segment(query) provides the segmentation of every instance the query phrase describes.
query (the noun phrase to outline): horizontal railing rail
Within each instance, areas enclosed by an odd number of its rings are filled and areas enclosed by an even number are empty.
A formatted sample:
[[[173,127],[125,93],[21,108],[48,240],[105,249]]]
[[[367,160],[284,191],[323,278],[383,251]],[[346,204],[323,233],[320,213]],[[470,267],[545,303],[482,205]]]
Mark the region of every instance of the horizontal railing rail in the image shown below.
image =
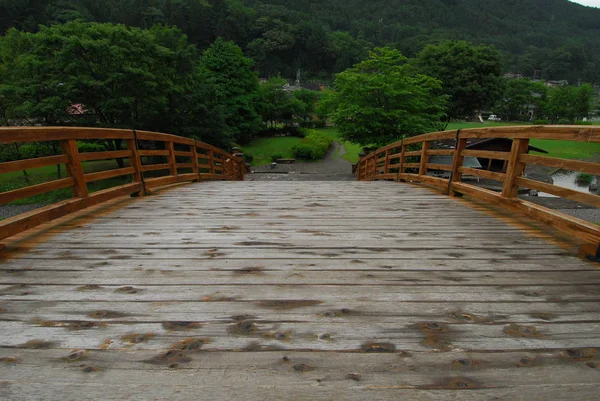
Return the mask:
[[[426,184],[442,189],[446,194],[467,195],[528,216],[553,226],[591,245],[585,247],[600,258],[600,226],[539,205],[518,197],[519,188],[539,191],[594,207],[600,207],[600,196],[571,189],[532,179],[525,176],[526,165],[531,164],[600,176],[600,163],[528,154],[530,139],[537,139],[600,143],[600,126],[509,126],[501,127],[465,129],[431,133],[405,139],[383,147],[361,158],[356,168],[357,180],[383,180],[408,181]],[[499,151],[467,149],[468,141],[472,139],[498,139],[512,139],[511,151]],[[465,157],[474,157],[502,161],[506,168],[502,173],[464,166]],[[465,176],[496,181],[502,191],[495,191],[465,182]],[[452,156],[452,164],[429,163],[430,157],[435,155]],[[432,170],[448,172],[445,177],[428,175]],[[439,149],[433,148],[436,144]]]
[[[240,154],[234,155],[208,144],[188,138],[153,132],[130,130],[69,127],[0,127],[0,145],[6,146],[33,143],[54,143],[61,154],[12,161],[0,163],[0,176],[11,173],[52,166],[65,166],[66,176],[49,181],[0,192],[0,205],[71,187],[71,198],[63,200],[0,221],[0,240],[79,210],[119,197],[130,195],[148,195],[153,188],[184,182],[208,180],[243,180],[246,166]],[[80,141],[103,141],[115,149],[98,151],[79,151]],[[114,160],[114,167],[100,171],[86,172],[83,163]],[[124,181],[94,192],[90,191],[89,183],[121,177]]]

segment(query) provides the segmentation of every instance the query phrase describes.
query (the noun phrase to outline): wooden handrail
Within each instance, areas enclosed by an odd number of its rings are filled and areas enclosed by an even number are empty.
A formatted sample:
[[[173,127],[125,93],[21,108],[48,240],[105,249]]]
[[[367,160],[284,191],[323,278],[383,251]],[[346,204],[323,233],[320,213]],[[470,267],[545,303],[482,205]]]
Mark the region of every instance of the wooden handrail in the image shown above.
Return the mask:
[[[465,129],[431,133],[405,139],[385,146],[360,159],[356,169],[358,180],[384,180],[409,181],[431,185],[442,189],[446,194],[459,195],[467,195],[533,218],[541,222],[549,224],[586,243],[584,247],[597,257],[600,257],[600,226],[533,203],[518,197],[518,188],[523,187],[538,190],[595,207],[600,207],[600,196],[576,191],[523,177],[526,164],[532,164],[564,169],[596,175],[600,175],[600,163],[571,160],[528,154],[529,143],[530,139],[545,139],[600,143],[600,126],[508,126],[500,127]],[[512,139],[511,152],[475,150],[466,150],[469,139],[495,139],[493,138]],[[465,156],[478,157],[505,161],[507,165],[506,173],[500,173],[473,169],[463,165]],[[497,192],[466,183],[461,180],[463,174],[495,180],[501,184],[503,191]],[[452,165],[447,168],[439,169],[440,165],[429,163],[429,157],[433,155],[452,155]],[[446,178],[429,176],[428,171],[433,169],[450,171],[450,177]],[[444,141],[444,144],[452,143],[452,147],[447,149],[431,149],[434,141]],[[387,159],[385,169],[378,162],[383,156]]]
[[[72,198],[0,221],[0,240],[82,209],[122,196],[148,195],[153,188],[183,182],[209,180],[244,180],[244,165],[243,159],[210,145],[193,139],[155,132],[115,129],[69,127],[0,127],[0,144],[58,141],[63,154],[0,163],[0,174],[48,166],[65,164],[69,177],[0,193],[0,200],[3,204],[64,188],[71,188]],[[97,152],[80,152],[77,145],[79,140],[115,140],[127,148]],[[115,169],[85,174],[82,162],[101,160],[118,160],[129,159],[129,166],[115,164]],[[103,180],[121,176],[131,176],[130,183],[90,193],[87,184],[97,180]],[[217,173],[216,163],[225,160],[227,166]],[[157,177],[147,173],[162,170],[168,174]],[[178,169],[189,169],[191,173],[181,173]],[[219,154],[219,160],[213,156]]]

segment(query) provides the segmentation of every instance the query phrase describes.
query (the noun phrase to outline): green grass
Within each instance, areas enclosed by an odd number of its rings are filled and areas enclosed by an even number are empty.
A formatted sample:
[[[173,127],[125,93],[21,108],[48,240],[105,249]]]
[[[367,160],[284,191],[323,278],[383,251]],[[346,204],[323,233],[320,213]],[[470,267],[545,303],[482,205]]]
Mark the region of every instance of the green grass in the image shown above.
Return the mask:
[[[292,151],[292,147],[301,141],[303,138],[295,137],[272,137],[268,138],[259,138],[242,147],[244,153],[247,154],[252,155],[254,159],[251,164],[254,166],[259,166],[266,165],[271,163],[271,155],[275,154],[279,154],[284,158],[293,158]]]
[[[545,150],[550,153],[545,156],[568,159],[577,159],[581,160],[586,159],[596,159],[600,154],[600,143],[588,143],[556,140],[532,139],[530,142],[531,145]],[[532,152],[532,154],[538,154],[545,155],[543,153]]]
[[[21,171],[14,172],[10,173],[0,174],[0,192],[4,192],[17,189],[58,179],[56,166],[47,166],[45,167],[27,170],[28,176],[28,183]],[[32,204],[48,204],[71,198],[71,188],[64,188],[62,189],[49,192],[9,203],[9,205]],[[117,164],[115,160],[101,161],[87,162],[83,163],[83,169],[85,173],[90,173],[118,168]],[[117,177],[115,178],[89,183],[87,188],[91,193],[127,182],[127,177]],[[64,165],[61,168],[62,178],[69,177]]]
[[[483,123],[471,122],[450,122],[445,130],[451,130],[473,128],[482,128],[504,126],[527,125],[531,125],[525,122],[487,122]]]

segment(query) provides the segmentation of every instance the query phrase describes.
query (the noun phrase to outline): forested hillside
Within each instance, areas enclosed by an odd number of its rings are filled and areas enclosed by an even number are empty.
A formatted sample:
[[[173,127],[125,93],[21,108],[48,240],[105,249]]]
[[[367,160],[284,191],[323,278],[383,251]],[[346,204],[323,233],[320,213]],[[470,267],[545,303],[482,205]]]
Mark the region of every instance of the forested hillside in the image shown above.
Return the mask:
[[[572,81],[600,82],[600,10],[581,6],[566,0],[403,0],[94,0],[0,0],[0,33],[11,27],[34,32],[39,26],[79,19],[88,21],[122,23],[133,26],[148,27],[156,23],[176,25],[186,33],[193,44],[206,49],[218,36],[234,41],[254,60],[261,76],[280,74],[291,79],[299,67],[306,76],[329,80],[333,73],[341,72],[365,57],[367,50],[375,46],[391,45],[410,57],[422,50],[425,45],[447,39],[463,39],[476,43],[493,44],[503,53],[504,71],[532,76],[537,69],[540,77],[546,79],[565,79]]]

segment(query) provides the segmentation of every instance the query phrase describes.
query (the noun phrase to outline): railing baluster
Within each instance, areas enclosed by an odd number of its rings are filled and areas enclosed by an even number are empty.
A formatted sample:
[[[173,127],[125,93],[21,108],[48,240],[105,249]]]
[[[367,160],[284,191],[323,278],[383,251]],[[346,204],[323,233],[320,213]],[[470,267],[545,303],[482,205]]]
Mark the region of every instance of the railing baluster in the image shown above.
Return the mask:
[[[174,146],[174,142],[172,141],[168,141],[167,144],[167,148],[169,152],[169,157],[168,155],[169,160],[170,170],[170,175],[175,176],[178,174],[177,170],[177,166]]]
[[[463,166],[464,160],[464,156],[462,155],[462,151],[467,148],[468,140],[459,136],[458,137],[455,145],[455,149],[453,157],[453,162],[451,176],[448,190],[447,193],[454,195],[459,195],[453,189],[452,184],[457,182],[461,182],[462,176],[459,169]]]
[[[422,145],[422,147],[420,161],[419,175],[424,176],[422,175],[427,175],[427,167],[428,159],[429,157],[427,153],[430,148],[431,144],[429,141],[424,141]]]
[[[138,182],[142,184],[142,194],[147,196],[148,192],[144,183],[142,170],[141,159],[138,150],[137,142],[135,138],[126,140],[127,148],[131,153],[130,162],[130,166],[134,168],[133,182]],[[139,196],[139,192],[132,194],[132,196]]]
[[[529,139],[514,139],[512,145],[505,179],[502,191],[502,196],[508,198],[513,198],[517,196],[519,187],[515,182],[516,178],[523,175],[526,164],[519,160],[521,155],[528,153]]]
[[[194,145],[190,145],[190,149],[192,153],[192,155],[193,173],[198,177],[198,179],[193,181],[194,182],[200,181],[199,168],[198,155],[199,157],[197,150],[197,141],[194,141]]]
[[[397,179],[397,181],[405,181],[401,179],[401,174],[405,173],[404,172],[404,167],[403,167],[405,162],[406,144],[405,146],[402,139],[401,144],[401,149],[400,164]]]
[[[68,158],[67,169],[70,175],[74,180],[74,184],[72,188],[73,197],[85,198],[89,196],[89,194],[84,176],[83,167],[80,158],[76,140],[74,139],[69,139],[65,140],[61,140],[60,145],[64,154],[66,154]]]

